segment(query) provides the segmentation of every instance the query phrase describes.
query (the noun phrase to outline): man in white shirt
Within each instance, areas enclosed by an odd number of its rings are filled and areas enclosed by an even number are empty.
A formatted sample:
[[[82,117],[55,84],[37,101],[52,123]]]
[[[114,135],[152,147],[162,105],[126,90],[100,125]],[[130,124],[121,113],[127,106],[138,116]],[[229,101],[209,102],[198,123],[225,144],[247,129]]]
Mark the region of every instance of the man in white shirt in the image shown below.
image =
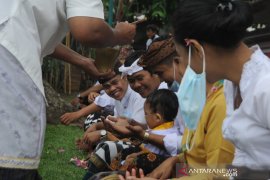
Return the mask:
[[[137,65],[137,61],[138,62],[140,57],[144,54],[145,51],[141,51],[139,50],[130,54],[126,59],[124,65],[121,66],[119,70],[122,72],[122,76],[127,76],[128,81],[131,87],[134,91],[138,93],[144,98],[145,98],[155,90],[160,89],[168,89],[167,83],[163,82],[161,82],[158,76],[149,72],[142,67]]]
[[[149,24],[146,28],[146,34],[148,38],[147,42],[146,43],[146,50],[148,49],[151,44],[155,39],[159,37],[158,32],[159,34],[159,30],[157,26],[153,24]]]
[[[120,72],[122,72],[122,77],[127,77],[131,88],[145,98],[158,89],[167,89],[166,83],[161,83],[159,77],[150,73],[137,64],[140,58],[144,53],[144,51],[135,51],[129,55],[126,59],[124,64],[119,69]],[[109,117],[105,120],[106,124],[110,124],[114,131],[114,132],[118,133],[124,137],[132,137],[136,134],[141,134],[146,133],[149,137],[151,134],[151,139],[148,143],[152,143],[160,147],[165,147],[160,149],[153,145],[147,146],[154,152],[162,152],[163,156],[167,151],[176,156],[177,148],[181,142],[178,140],[179,132],[179,124],[175,125],[173,128],[169,129],[165,132],[164,131],[155,133],[152,131],[146,132],[144,128],[139,128],[142,133],[134,132],[130,131],[126,126],[127,124],[125,118],[120,117],[116,116],[117,117]],[[114,141],[111,139],[105,139],[109,141],[99,143],[94,153],[92,153],[89,163],[89,170],[86,176],[89,177],[96,173],[106,170],[108,164],[110,166],[111,161],[124,151],[128,154],[139,151],[133,145],[127,142],[119,141]],[[138,128],[136,124],[131,124]],[[106,89],[106,82],[104,85]],[[131,105],[135,103],[130,102]],[[133,119],[136,121],[139,119]]]
[[[115,29],[110,28],[104,21],[103,5],[101,0],[11,0],[1,0],[0,13],[0,61],[1,65],[0,72],[1,99],[0,110],[1,117],[0,126],[0,179],[4,178],[11,179],[37,179],[38,175],[37,171],[43,146],[43,142],[46,123],[45,110],[45,100],[41,69],[42,59],[47,55],[51,54],[55,57],[78,66],[94,77],[98,77],[105,74],[99,73],[91,61],[75,52],[60,44],[69,29],[75,39],[92,47],[113,46],[118,44],[122,45],[131,42],[135,34],[135,27],[127,23],[120,23],[116,25]]]
[[[114,99],[114,106],[115,104],[114,112],[114,116],[117,117],[121,117],[126,119],[130,122],[125,121],[125,123],[132,123],[144,125],[146,124],[144,113],[144,109],[143,108],[145,99],[143,98],[137,93],[131,89],[126,78],[127,77],[121,77],[121,75],[119,71],[117,71],[117,67],[115,67],[115,71],[116,75],[111,78],[105,79],[100,80],[100,82],[103,86],[103,88],[108,96],[109,96]],[[104,124],[102,123],[96,123],[89,127],[86,131],[84,135],[84,141],[89,142],[90,146],[95,144],[99,141],[101,137],[100,130],[105,128]],[[121,125],[121,127],[125,127],[123,126]]]

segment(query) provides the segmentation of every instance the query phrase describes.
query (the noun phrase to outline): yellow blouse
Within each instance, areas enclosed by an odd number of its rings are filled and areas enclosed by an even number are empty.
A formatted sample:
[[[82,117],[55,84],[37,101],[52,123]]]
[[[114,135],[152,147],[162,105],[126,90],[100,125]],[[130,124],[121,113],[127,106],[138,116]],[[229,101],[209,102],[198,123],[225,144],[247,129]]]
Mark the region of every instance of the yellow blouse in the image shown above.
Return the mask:
[[[196,132],[190,132],[191,141],[190,146],[191,146],[193,140],[195,139],[193,148],[188,152],[185,153],[185,158],[189,167],[198,168],[206,168],[204,167],[213,168],[224,168],[226,164],[231,164],[234,156],[234,146],[228,141],[223,138],[222,133],[222,123],[225,118],[226,114],[226,105],[225,98],[223,92],[223,85],[213,90],[211,94],[209,94],[203,111],[201,117],[200,121],[196,130]],[[193,179],[195,180],[200,179],[212,179],[216,175],[210,174],[190,174],[190,176],[185,176],[180,179]],[[185,129],[182,141],[183,146],[186,142],[188,131],[189,130]]]

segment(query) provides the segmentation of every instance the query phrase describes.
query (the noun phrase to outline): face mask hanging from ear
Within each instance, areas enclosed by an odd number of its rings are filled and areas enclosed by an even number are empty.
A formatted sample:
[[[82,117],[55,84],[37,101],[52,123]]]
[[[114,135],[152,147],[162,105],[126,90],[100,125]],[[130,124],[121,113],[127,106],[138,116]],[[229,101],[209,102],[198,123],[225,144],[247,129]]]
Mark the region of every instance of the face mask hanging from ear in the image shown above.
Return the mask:
[[[197,74],[192,70],[190,66],[191,62],[191,46],[189,45],[188,65],[181,82],[177,95],[178,98],[180,111],[184,121],[185,125],[185,127],[189,129],[187,139],[188,141],[189,135],[189,131],[192,130],[196,130],[198,123],[206,101],[206,84],[205,63],[205,56],[204,51],[202,47],[203,59],[203,71],[201,74]],[[193,148],[189,148],[189,143],[187,140],[187,149],[190,150]],[[192,147],[194,143],[193,139],[193,143],[191,147]]]
[[[170,87],[169,88],[171,91],[176,92],[180,89],[179,88],[180,84],[175,80],[175,65],[173,62],[174,74],[174,80]]]

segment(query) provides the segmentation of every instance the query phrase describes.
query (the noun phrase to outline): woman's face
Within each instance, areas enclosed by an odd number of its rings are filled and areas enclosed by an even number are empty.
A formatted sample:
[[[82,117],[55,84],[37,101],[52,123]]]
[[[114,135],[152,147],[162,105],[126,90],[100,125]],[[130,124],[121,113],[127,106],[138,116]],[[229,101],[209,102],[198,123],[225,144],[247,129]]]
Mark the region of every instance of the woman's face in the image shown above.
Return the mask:
[[[190,67],[198,74],[202,73],[203,65],[202,57],[201,59],[200,59],[197,52],[196,53],[193,47],[191,47],[191,60]],[[188,53],[189,49],[188,48],[178,44],[176,44],[176,48],[177,52],[181,58],[181,60],[182,60],[184,64],[188,65]]]
[[[197,74],[201,74],[203,71],[203,59],[202,46],[198,46],[197,48],[193,47],[191,47],[191,58],[190,65],[191,69],[195,71]],[[213,69],[214,63],[210,61],[211,59],[211,57],[206,55],[208,55],[208,49],[204,47],[205,59],[205,66],[206,78],[209,83],[213,83],[217,81],[218,80],[216,77],[216,73],[210,69]],[[179,55],[182,62],[183,63],[179,63],[179,69],[185,69],[188,64],[188,54],[189,48],[176,43],[176,48],[177,52]]]
[[[145,98],[146,97],[155,90],[158,89],[159,85],[160,85],[160,81],[158,77],[154,75],[151,75],[148,71],[144,70],[142,70],[130,76],[127,76],[127,78],[132,89],[138,93],[143,97]]]

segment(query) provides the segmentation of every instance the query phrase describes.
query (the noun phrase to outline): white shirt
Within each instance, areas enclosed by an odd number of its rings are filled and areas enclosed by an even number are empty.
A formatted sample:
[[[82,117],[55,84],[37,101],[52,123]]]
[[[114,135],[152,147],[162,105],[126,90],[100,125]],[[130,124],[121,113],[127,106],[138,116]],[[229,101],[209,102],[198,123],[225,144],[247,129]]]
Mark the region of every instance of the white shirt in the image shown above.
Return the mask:
[[[153,41],[154,40],[158,38],[160,36],[156,34],[154,37],[155,38],[151,38],[147,40],[146,45],[146,50],[147,50]]]
[[[109,96],[105,93],[100,95],[95,98],[94,103],[98,106],[103,107],[110,106],[114,106],[115,100]]]
[[[114,114],[116,117],[121,116],[123,116],[136,121],[142,124],[146,124],[146,122],[144,114],[144,105],[145,99],[140,96],[141,95],[137,93],[131,89],[129,85],[127,91],[125,95],[122,99],[121,101],[115,100],[115,110]]]
[[[164,145],[168,152],[170,152],[171,155],[174,156],[178,154],[182,151],[182,140],[184,129],[184,124],[179,110],[178,112],[175,119],[174,120],[174,128],[178,129],[177,130],[177,133],[170,133],[166,134],[164,138],[163,139]]]
[[[168,87],[167,83],[163,82],[161,82],[158,88],[159,89],[168,89]]]
[[[22,65],[24,69],[32,79],[44,96],[44,90],[42,80],[41,66],[43,57],[52,53],[57,45],[60,44],[68,31],[67,19],[77,16],[83,16],[100,18],[104,19],[102,0],[0,0],[0,44],[10,51]]]
[[[144,147],[150,151],[157,154],[167,156],[173,156],[177,155],[176,150],[173,148],[175,147],[174,142],[166,141],[165,140],[164,145],[166,150],[161,149],[158,147],[154,145],[150,144],[145,144]],[[174,126],[171,128],[170,128],[162,130],[152,130],[150,129],[147,131],[153,134],[169,136],[177,137],[179,134],[178,129]]]
[[[225,82],[225,94],[227,106],[227,116],[223,126],[223,134],[225,138],[233,142],[236,147],[235,157],[233,161],[233,165],[238,166],[245,166],[252,169],[270,169],[270,154],[269,156],[270,148],[270,63],[269,58],[265,56],[258,46],[251,47],[254,52],[249,61],[244,64],[240,82],[240,90],[243,101],[238,109],[234,111],[234,100],[236,89],[232,82],[228,81]]]

